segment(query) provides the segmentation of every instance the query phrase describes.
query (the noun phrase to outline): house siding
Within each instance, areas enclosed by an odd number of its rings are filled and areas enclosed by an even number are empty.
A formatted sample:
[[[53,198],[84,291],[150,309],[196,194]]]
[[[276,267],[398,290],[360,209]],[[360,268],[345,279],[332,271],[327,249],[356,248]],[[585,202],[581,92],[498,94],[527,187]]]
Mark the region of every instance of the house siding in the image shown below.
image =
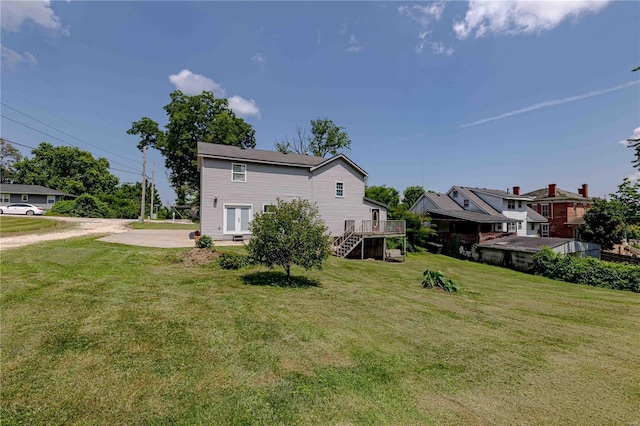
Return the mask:
[[[224,222],[225,206],[235,205],[242,206],[251,206],[251,215],[262,211],[265,204],[275,204],[278,198],[289,201],[295,198],[311,199],[311,187],[307,168],[296,167],[204,158],[201,170],[201,201],[200,205],[201,225],[201,234],[212,236],[214,240],[225,240],[232,239],[234,234],[225,234],[224,229]],[[246,182],[232,182],[231,167],[232,163],[246,165]],[[243,234],[247,239],[251,234]]]
[[[477,195],[485,202],[508,218],[517,220],[522,223],[522,229],[519,230],[516,223],[516,235],[521,236],[531,235],[527,233],[527,201],[520,201],[520,207],[518,207],[519,200],[513,200],[515,204],[515,209],[508,209],[508,199],[500,197],[479,193]]]
[[[251,220],[256,213],[261,212],[265,204],[275,204],[278,198],[289,201],[295,198],[306,199],[318,205],[319,212],[331,235],[338,236],[343,234],[346,220],[360,221],[371,220],[372,208],[380,209],[380,220],[386,220],[387,212],[385,208],[363,200],[364,194],[364,175],[342,158],[332,161],[317,169],[310,171],[310,167],[300,167],[249,162],[250,161],[214,159],[203,157],[201,164],[201,196],[200,203],[201,233],[210,236],[215,240],[231,240],[236,233],[225,233],[225,206],[251,206]],[[246,164],[246,182],[232,182],[231,164]],[[343,182],[343,197],[335,197],[336,182]],[[250,233],[242,233],[244,239],[250,238]]]
[[[24,194],[9,194],[10,202],[8,203],[1,203],[0,205],[6,205],[16,203],[24,203],[31,204],[46,210],[51,208],[55,204],[47,204],[47,195],[37,194],[30,194],[26,193]],[[55,198],[55,202],[59,201],[64,197],[56,194]],[[28,195],[28,201],[22,201],[22,195]]]
[[[312,196],[311,200],[317,202],[320,213],[328,228],[331,235],[336,236],[343,234],[346,220],[352,220],[357,222],[363,220],[371,220],[371,211],[372,207],[366,204],[363,199],[365,189],[364,178],[360,173],[344,161],[335,161],[313,171],[311,175],[311,186]],[[343,182],[344,197],[335,197],[335,188],[336,182]]]

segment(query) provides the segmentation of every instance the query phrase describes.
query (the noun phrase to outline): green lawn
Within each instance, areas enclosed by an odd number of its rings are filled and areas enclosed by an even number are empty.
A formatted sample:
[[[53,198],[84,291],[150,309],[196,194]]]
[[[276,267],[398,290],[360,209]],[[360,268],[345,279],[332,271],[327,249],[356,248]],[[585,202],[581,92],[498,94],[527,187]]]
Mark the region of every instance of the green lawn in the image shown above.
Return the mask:
[[[78,238],[2,252],[1,333],[2,364],[1,413],[2,424],[220,424],[300,424],[474,424],[625,425],[640,421],[640,294],[567,284],[495,267],[428,254],[410,255],[406,264],[329,259],[323,271],[313,271],[295,288],[267,285],[282,274],[255,267],[226,272],[215,266],[185,266],[176,260],[180,251],[114,245]],[[462,285],[462,293],[452,294],[420,288],[421,274],[425,268],[440,270]]]
[[[58,231],[72,226],[70,223],[64,222],[52,219],[39,218],[15,216],[0,215],[0,234],[4,236],[15,235],[38,232],[46,230],[50,231],[53,230]]]
[[[183,223],[161,222],[152,222],[146,221],[144,222],[133,222],[130,224],[131,228],[136,229],[162,229],[185,230],[199,230],[199,223]]]

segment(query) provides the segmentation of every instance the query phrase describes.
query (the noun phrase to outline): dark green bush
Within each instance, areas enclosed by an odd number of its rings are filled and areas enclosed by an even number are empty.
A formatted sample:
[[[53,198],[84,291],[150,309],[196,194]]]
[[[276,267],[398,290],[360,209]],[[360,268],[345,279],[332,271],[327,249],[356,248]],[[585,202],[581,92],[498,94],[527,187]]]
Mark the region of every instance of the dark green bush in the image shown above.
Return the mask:
[[[241,255],[232,253],[221,253],[218,259],[218,263],[223,269],[230,270],[236,270],[240,268],[249,264],[249,257]]]
[[[64,201],[55,203],[50,212],[54,215],[77,217],[108,218],[113,217],[113,215],[108,206],[92,195],[84,194],[71,201]]]
[[[604,261],[593,258],[582,258],[557,254],[549,248],[545,248],[534,255],[532,272],[549,278],[574,283],[599,287],[640,292],[640,267],[631,265]]]
[[[459,292],[459,286],[452,279],[445,277],[442,272],[438,271],[425,270],[423,274],[424,280],[423,278],[422,286],[425,288],[433,288],[435,287],[440,288],[447,292]]]
[[[198,240],[195,244],[197,248],[208,249],[214,246],[214,244],[213,239],[209,236],[204,234],[200,236]]]

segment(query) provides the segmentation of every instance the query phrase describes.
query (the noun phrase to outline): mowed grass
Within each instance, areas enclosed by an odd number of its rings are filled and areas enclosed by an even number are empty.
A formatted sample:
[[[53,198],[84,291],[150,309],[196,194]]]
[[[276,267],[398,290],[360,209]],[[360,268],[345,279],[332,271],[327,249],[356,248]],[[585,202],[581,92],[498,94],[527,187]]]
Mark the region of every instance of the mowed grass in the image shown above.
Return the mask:
[[[179,223],[167,222],[152,222],[146,221],[144,222],[132,222],[130,225],[131,228],[136,229],[162,229],[185,230],[195,230],[199,229],[199,223],[185,223],[177,222]]]
[[[410,255],[406,264],[329,259],[322,271],[307,272],[294,288],[273,285],[282,275],[256,266],[227,272],[214,265],[186,267],[176,261],[178,251],[113,245],[88,239],[49,243],[3,252],[1,267],[2,362],[1,415],[3,424],[180,424],[184,425],[435,424],[511,425],[516,424],[629,424],[640,421],[640,294],[580,286],[430,254]],[[440,270],[463,286],[460,294],[421,289],[421,274],[425,268]],[[295,268],[298,278],[305,272]]]
[[[38,232],[46,230],[51,231],[56,231],[71,227],[70,223],[60,221],[52,219],[36,218],[32,217],[10,216],[2,214],[4,215],[0,215],[0,235],[5,236],[13,236],[22,234]]]

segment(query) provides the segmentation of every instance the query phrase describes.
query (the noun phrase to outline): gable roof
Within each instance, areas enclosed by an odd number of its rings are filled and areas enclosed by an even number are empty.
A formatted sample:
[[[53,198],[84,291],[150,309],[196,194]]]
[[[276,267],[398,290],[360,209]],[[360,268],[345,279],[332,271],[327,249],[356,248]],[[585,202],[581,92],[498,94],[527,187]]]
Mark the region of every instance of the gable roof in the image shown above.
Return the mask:
[[[364,176],[368,176],[366,172],[344,154],[340,154],[328,159],[318,156],[311,155],[289,154],[269,150],[253,149],[248,149],[227,145],[198,142],[198,167],[201,166],[201,157],[250,162],[308,168],[312,171],[316,170],[337,160],[342,159]]]
[[[509,218],[498,212],[464,187],[454,187],[451,189],[455,189],[466,198],[472,199],[473,202],[479,204],[479,207],[486,209],[488,213],[477,212],[466,210],[458,204],[447,194],[434,193],[428,192],[422,195],[414,205],[418,203],[423,198],[427,199],[438,208],[426,208],[425,210],[431,214],[443,216],[479,223],[496,223],[517,222],[517,220]]]
[[[49,188],[39,185],[15,184],[8,184],[4,183],[0,185],[0,193],[13,194],[38,195],[55,195],[75,197],[74,195],[63,192]]]
[[[527,222],[534,223],[547,223],[548,219],[541,215],[531,208],[527,206]]]
[[[456,189],[460,193],[471,202],[473,203],[488,215],[494,215],[498,214],[500,215],[502,214],[483,200],[476,194],[472,190],[472,188],[465,187],[459,186],[453,186],[449,192]]]
[[[520,200],[527,201],[531,201],[531,197],[523,195],[517,195],[510,193],[506,191],[491,189],[472,187],[467,188],[475,193],[479,193],[499,197],[505,199]]]
[[[542,188],[523,194],[532,198],[534,202],[547,201],[565,201],[586,202],[590,202],[593,200],[590,198],[586,198],[579,194],[569,191],[564,190],[559,188],[556,189],[556,197],[548,197],[548,188]]]

